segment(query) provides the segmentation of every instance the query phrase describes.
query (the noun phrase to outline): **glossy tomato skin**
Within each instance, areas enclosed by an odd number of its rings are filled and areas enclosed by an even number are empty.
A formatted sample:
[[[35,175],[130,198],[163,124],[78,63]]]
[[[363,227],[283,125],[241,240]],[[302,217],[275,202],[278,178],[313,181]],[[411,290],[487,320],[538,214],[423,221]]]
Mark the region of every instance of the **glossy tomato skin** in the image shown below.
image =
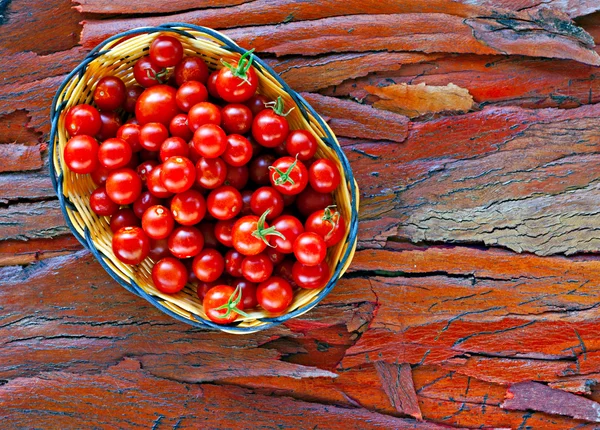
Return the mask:
[[[256,291],[257,299],[260,306],[267,311],[271,313],[281,313],[287,309],[293,300],[293,293],[291,285],[283,278],[274,276],[259,284]]]
[[[103,110],[115,110],[123,106],[126,98],[127,89],[124,83],[120,78],[113,76],[108,76],[100,79],[94,91],[93,97],[94,101],[99,108]]]
[[[272,248],[268,247],[265,251],[265,253],[268,257],[274,266],[276,266],[283,262],[286,256],[287,255],[283,253],[274,248]]]
[[[275,276],[279,276],[287,280],[291,285],[293,290],[300,288],[295,282],[293,278],[292,273],[293,267],[296,262],[295,259],[287,258],[280,263],[275,266],[274,273]]]
[[[188,143],[183,139],[179,137],[170,137],[163,141],[161,145],[159,153],[159,157],[162,162],[165,162],[168,158],[176,156],[184,157],[188,158],[190,150]]]
[[[252,215],[253,213],[251,207],[251,200],[253,193],[253,191],[248,189],[244,189],[246,190],[241,191],[242,199],[242,211],[241,209],[240,214],[241,216]]]
[[[219,220],[215,225],[214,234],[218,241],[225,246],[231,249],[233,245],[232,236],[232,230],[235,223],[235,219],[230,219],[228,220]],[[241,276],[240,274],[236,276]]]
[[[230,275],[236,277],[242,277],[242,263],[245,257],[240,253],[234,249],[230,249],[225,255],[224,259],[225,265],[225,271]]]
[[[299,262],[308,266],[315,266],[321,263],[325,259],[327,247],[323,238],[316,233],[312,232],[303,232],[296,239],[293,246],[294,254]]]
[[[215,249],[219,247],[219,242],[215,234],[215,230],[216,226],[213,222],[202,221],[197,227],[201,232],[204,238],[204,248],[211,248]]]
[[[94,190],[90,196],[90,207],[94,213],[100,216],[110,216],[116,213],[119,209],[119,205],[112,201],[106,191],[105,186],[101,186]]]
[[[210,95],[215,99],[219,99],[220,97],[218,93],[216,84],[219,73],[219,70],[216,70],[209,75],[207,82],[207,89]]]
[[[177,85],[180,86],[189,81],[197,81],[203,84],[206,84],[209,76],[209,70],[205,62],[201,58],[197,57],[186,56],[175,66],[174,73],[175,80]]]
[[[268,246],[259,238],[254,237],[252,233],[257,230],[257,226],[259,217],[254,215],[249,215],[243,217],[236,221],[232,230],[232,235],[233,245],[236,250],[246,256],[259,254]],[[264,227],[269,227],[266,223]]]
[[[176,89],[168,85],[157,85],[146,89],[140,96],[136,103],[135,116],[141,126],[151,122],[157,122],[162,124],[168,126],[173,117],[179,113],[176,101]]]
[[[98,164],[97,168],[90,173],[90,175],[95,184],[99,186],[100,185],[105,185],[107,179],[109,174],[110,174],[110,170],[105,168],[98,163]]]
[[[98,156],[99,146],[97,142],[93,137],[86,135],[80,135],[71,138],[67,143],[63,154],[65,162],[71,171],[82,174],[92,173],[98,166]]]
[[[270,169],[269,179],[273,187],[281,193],[289,195],[295,195],[301,193],[306,187],[308,183],[308,172],[304,164],[292,157],[281,157],[275,161]]]
[[[165,257],[157,262],[152,269],[152,278],[156,288],[163,293],[172,294],[179,292],[184,288],[188,278],[188,273],[183,263],[177,259],[172,257]]]
[[[246,165],[252,157],[252,145],[246,138],[238,134],[231,134],[226,137],[226,148],[222,156],[225,162],[228,164],[236,167]]]
[[[102,125],[99,111],[93,106],[86,104],[72,106],[67,112],[65,118],[65,126],[68,132],[71,137],[80,135],[95,136],[99,132]]]
[[[273,264],[268,256],[264,252],[259,254],[245,257],[242,262],[241,269],[243,275],[245,279],[251,282],[257,283],[265,281],[272,275],[273,269]]]
[[[150,249],[149,256],[154,262],[158,261],[163,258],[172,256],[168,248],[168,239],[157,239],[159,240],[150,239]]]
[[[175,66],[183,59],[183,47],[180,41],[172,36],[164,35],[160,35],[155,38],[150,47],[149,54],[152,63],[163,68]]]
[[[338,186],[341,180],[339,169],[331,160],[325,159],[318,159],[310,166],[308,178],[312,188],[318,192],[325,193],[333,192]]]
[[[122,139],[128,143],[134,153],[142,150],[142,147],[139,141],[140,132],[141,128],[138,124],[123,124],[117,131],[116,137]]]
[[[174,229],[168,238],[168,244],[170,252],[177,258],[187,258],[196,256],[202,251],[204,244],[204,239],[201,232],[197,228],[190,226],[182,226]]]
[[[333,196],[329,193],[320,193],[314,190],[311,186],[307,186],[297,197],[296,202],[296,208],[302,215],[307,217],[314,212],[325,208],[329,206],[333,205]]]
[[[169,130],[172,136],[181,138],[187,142],[192,139],[193,133],[188,125],[188,115],[184,114],[176,114],[172,119],[169,125]]]
[[[245,279],[241,278],[236,278],[230,285],[235,289],[240,288],[242,296],[243,309],[251,309],[257,306],[258,302],[256,298],[256,292],[257,284],[250,282]]]
[[[164,239],[168,237],[173,230],[175,224],[173,216],[167,208],[161,205],[157,205],[149,208],[145,211],[142,217],[142,228],[148,237],[152,239]]]
[[[169,137],[167,128],[163,124],[156,122],[147,123],[140,128],[139,143],[145,149],[149,151],[159,151],[163,142]]]
[[[134,66],[133,71],[134,77],[138,84],[143,87],[147,88],[161,84],[164,77],[164,69],[161,67],[153,63],[148,56],[139,59]]]
[[[236,134],[243,135],[249,132],[251,129],[253,117],[252,112],[246,105],[233,103],[225,105],[221,110],[222,123],[221,125],[227,134]]]
[[[97,134],[96,137],[101,141],[111,138],[116,137],[119,129],[122,125],[122,120],[117,112],[107,111],[101,111],[100,114],[101,122],[101,126],[100,130]]]
[[[277,236],[271,236],[269,239],[270,244],[278,251],[285,254],[292,254],[294,243],[298,236],[304,232],[304,228],[299,219],[291,215],[282,215],[274,220],[272,225],[275,226],[278,231],[285,236],[285,240]]]
[[[227,137],[225,133],[218,125],[212,124],[206,124],[201,126],[194,132],[193,141],[193,148],[202,156],[208,158],[215,158],[221,156],[225,151],[227,147]]]
[[[306,130],[295,130],[290,132],[285,142],[285,146],[286,150],[290,156],[295,157],[297,156],[299,160],[304,161],[310,160],[315,154],[318,147],[316,139],[313,134]]]
[[[187,113],[195,104],[208,101],[208,92],[206,88],[202,83],[195,81],[188,81],[181,85],[177,91],[176,98],[177,105],[180,110]]]
[[[182,193],[176,194],[171,201],[171,211],[175,220],[180,224],[190,226],[199,223],[204,217],[206,213],[206,203],[202,194],[195,190],[191,189]]]
[[[227,67],[223,67],[218,73],[215,84],[219,97],[229,103],[241,103],[246,101],[255,94],[258,86],[258,77],[253,67],[250,67],[247,72],[246,81],[245,81],[238,77],[234,76],[233,72]]]
[[[192,265],[193,270],[196,276],[200,281],[207,282],[211,282],[215,281],[220,277],[224,270],[225,264],[223,256],[215,249],[208,248],[203,250],[197,255],[194,258]]]
[[[125,100],[123,106],[124,110],[129,113],[135,113],[135,105],[139,97],[144,90],[142,86],[134,85],[127,88]]]
[[[208,102],[201,102],[194,105],[189,109],[188,116],[188,125],[191,131],[194,132],[202,126],[208,124],[219,125],[221,122],[221,113],[219,107],[212,103]]]
[[[173,193],[181,193],[191,188],[194,184],[196,176],[196,168],[189,158],[178,156],[168,158],[163,164],[161,172],[161,180],[167,190]]]
[[[251,209],[254,214],[259,216],[263,214],[265,211],[270,210],[269,214],[267,215],[266,220],[270,221],[278,217],[282,213],[284,206],[283,196],[277,190],[272,187],[260,187],[252,195],[250,203]]]
[[[106,180],[106,189],[109,196],[114,202],[120,205],[125,205],[133,203],[140,196],[142,189],[142,181],[134,170],[127,168],[123,168],[112,171]]]
[[[325,241],[327,247],[331,247],[340,242],[343,238],[345,233],[346,225],[345,221],[342,215],[334,209],[328,210],[318,210],[309,216],[305,223],[305,229],[309,232],[314,232],[320,235]]]
[[[146,184],[149,192],[153,195],[158,198],[167,198],[171,197],[173,193],[172,193],[165,188],[164,184],[161,179],[162,175],[162,165],[158,165],[149,173],[146,180]]]
[[[299,262],[294,262],[292,269],[292,276],[295,282],[300,288],[311,289],[321,288],[325,286],[329,280],[330,274],[330,270],[326,261],[322,261],[319,265],[313,266],[308,266],[304,265]]]
[[[252,128],[252,134],[255,140],[261,145],[268,148],[274,148],[286,141],[289,131],[289,125],[287,119],[283,116],[277,114],[271,109],[265,109],[256,115],[253,121]]]
[[[250,179],[255,183],[259,185],[266,185],[270,183],[270,175],[269,166],[273,165],[276,160],[276,156],[269,154],[262,154],[252,160],[249,169]]]
[[[124,140],[116,137],[105,140],[100,146],[98,153],[98,158],[101,165],[111,170],[124,167],[131,161],[133,152],[130,145]]]
[[[235,166],[227,165],[227,172],[225,180],[225,184],[232,186],[237,189],[241,190],[245,187],[248,182],[249,176],[249,170],[247,165],[239,166]]]
[[[207,208],[209,213],[215,218],[219,220],[228,220],[238,215],[242,207],[242,200],[240,192],[233,187],[225,185],[210,192],[207,199]]]
[[[127,227],[140,226],[140,220],[135,214],[132,209],[128,208],[122,208],[117,211],[111,216],[110,225],[111,230],[114,234],[123,227]]]
[[[136,168],[136,172],[145,185],[148,177],[150,173],[153,169],[159,165],[158,161],[154,160],[147,160],[139,164]]]
[[[112,241],[112,248],[115,255],[118,259],[124,263],[134,265],[141,263],[148,255],[150,250],[150,240],[140,227],[125,227],[114,233]]]
[[[253,96],[244,103],[251,111],[253,117],[263,110],[267,109],[265,104],[272,101],[265,96],[260,94],[256,94]]]
[[[208,189],[214,189],[219,187],[225,182],[227,173],[227,167],[225,162],[220,158],[209,158],[201,157],[196,164],[196,185]]]
[[[221,324],[228,324],[233,322],[237,319],[238,315],[234,310],[226,317],[225,317],[227,309],[217,310],[215,309],[227,303],[235,292],[234,288],[227,285],[217,285],[206,292],[203,302],[203,308],[206,315],[212,321]],[[238,309],[243,310],[243,305],[241,301],[237,306]]]

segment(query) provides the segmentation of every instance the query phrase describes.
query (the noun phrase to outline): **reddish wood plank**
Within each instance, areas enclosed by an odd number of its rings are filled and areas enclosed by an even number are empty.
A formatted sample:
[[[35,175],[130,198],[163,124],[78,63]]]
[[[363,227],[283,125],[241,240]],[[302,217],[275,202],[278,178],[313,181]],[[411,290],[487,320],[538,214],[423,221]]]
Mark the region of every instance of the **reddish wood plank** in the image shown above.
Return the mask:
[[[409,415],[419,420],[423,419],[419,406],[412,377],[411,366],[408,364],[391,364],[383,362],[375,362],[374,365],[377,372],[383,388],[393,406],[399,413]]]
[[[41,145],[35,145],[33,146],[14,143],[8,144],[0,144],[0,159],[3,161],[0,165],[0,173],[7,172],[11,172],[35,170],[39,169],[43,166],[43,162],[41,158]]]
[[[115,14],[130,14],[165,13],[183,11],[193,9],[218,8],[246,3],[251,0],[206,0],[202,1],[194,0],[180,0],[164,2],[148,2],[142,1],[136,2],[132,2],[125,0],[115,0],[108,2],[100,0],[72,0],[76,5],[74,8],[78,11],[84,13]]]
[[[461,1],[483,6],[492,7],[499,7],[514,10],[549,8],[556,10],[563,11],[571,17],[576,17],[590,14],[600,9],[600,5],[594,0],[545,0],[543,1],[537,0],[462,0]]]
[[[15,173],[5,173],[0,176],[0,203],[4,204],[25,199],[44,199],[50,197],[54,197],[55,195],[49,175],[49,172],[44,168],[37,172]]]
[[[33,203],[20,203],[11,205],[6,208],[0,208],[0,225],[3,226],[1,240],[16,239],[23,240],[39,238],[48,238],[62,235],[69,232],[63,217],[58,200],[52,200]]]
[[[83,247],[74,236],[66,235],[51,239],[38,239],[26,241],[0,241],[0,266],[23,265],[29,264],[33,262],[68,254],[81,250]]]
[[[26,110],[20,110],[4,116],[0,116],[0,143],[12,143],[16,142],[21,143],[32,143],[37,142],[40,137],[39,134],[27,128],[27,124],[29,120]]]

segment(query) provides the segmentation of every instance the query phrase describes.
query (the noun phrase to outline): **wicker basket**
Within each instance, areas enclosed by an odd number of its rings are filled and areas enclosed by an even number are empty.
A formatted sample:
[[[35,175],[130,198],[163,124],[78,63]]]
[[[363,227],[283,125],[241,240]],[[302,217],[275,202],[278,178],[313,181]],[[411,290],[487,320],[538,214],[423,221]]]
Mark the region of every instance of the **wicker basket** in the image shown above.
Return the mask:
[[[65,112],[69,107],[82,103],[91,103],[96,83],[103,76],[112,75],[120,77],[128,85],[133,82],[133,66],[138,59],[147,54],[149,46],[159,33],[170,33],[182,42],[186,55],[199,56],[213,69],[221,68],[220,58],[233,63],[246,51],[222,34],[208,28],[176,23],[150,28],[139,28],[113,36],[96,47],[65,79],[54,98],[51,112],[52,128],[50,139],[50,167],[51,177],[66,221],[73,233],[84,246],[91,251],[109,274],[127,290],[144,298],[161,310],[175,318],[197,327],[215,329],[237,334],[250,333],[271,327],[309,311],[329,293],[350,264],[356,246],[357,228],[358,189],[349,164],[334,135],[326,123],[302,97],[294,91],[264,62],[255,57],[254,65],[259,77],[258,92],[274,100],[279,96],[283,98],[286,109],[296,107],[287,118],[291,129],[307,129],[317,137],[319,144],[317,156],[330,159],[336,163],[342,174],[342,183],[333,194],[339,210],[348,222],[344,240],[328,250],[327,261],[334,271],[330,280],[322,289],[298,291],[287,313],[271,318],[263,311],[251,311],[248,318],[240,318],[232,325],[225,326],[214,323],[207,319],[194,287],[189,285],[179,293],[172,295],[163,294],[154,287],[150,276],[154,262],[149,258],[136,267],[123,264],[114,256],[111,245],[112,236],[108,217],[101,217],[92,212],[89,205],[89,196],[96,187],[89,175],[78,175],[64,167],[63,151],[68,139],[64,125]]]

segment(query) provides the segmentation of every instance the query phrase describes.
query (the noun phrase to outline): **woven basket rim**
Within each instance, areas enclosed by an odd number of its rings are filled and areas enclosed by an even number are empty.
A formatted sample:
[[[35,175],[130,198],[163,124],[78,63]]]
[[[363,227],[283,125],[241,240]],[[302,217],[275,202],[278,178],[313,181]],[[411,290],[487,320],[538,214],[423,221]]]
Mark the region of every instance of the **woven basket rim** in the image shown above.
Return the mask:
[[[358,227],[358,188],[349,162],[333,134],[325,122],[309,103],[286,83],[279,75],[258,56],[254,56],[254,64],[265,70],[281,85],[283,90],[293,99],[304,117],[309,122],[307,110],[321,127],[327,137],[320,138],[329,147],[334,150],[344,170],[351,196],[350,207],[349,233],[346,240],[347,246],[327,284],[312,301],[291,312],[279,316],[256,318],[265,324],[252,327],[239,327],[235,325],[221,325],[197,316],[195,320],[186,318],[174,312],[162,304],[158,298],[146,292],[132,279],[127,283],[108,266],[103,255],[94,244],[88,226],[84,228],[85,237],[81,236],[73,224],[67,212],[67,208],[76,212],[76,208],[63,193],[63,173],[57,174],[54,164],[54,153],[57,142],[58,119],[66,104],[66,100],[57,107],[60,96],[65,88],[78,73],[81,79],[88,64],[110,50],[102,51],[103,47],[115,40],[129,36],[159,32],[173,32],[195,39],[196,37],[184,30],[187,29],[204,33],[223,43],[222,48],[241,54],[248,52],[220,32],[210,28],[186,23],[173,22],[151,27],[140,27],[116,34],[106,39],[89,52],[86,56],[66,77],[59,87],[52,101],[51,112],[51,131],[49,141],[49,168],[52,185],[57,195],[63,216],[71,232],[84,247],[91,252],[108,274],[118,283],[128,291],[143,298],[163,312],[178,320],[199,328],[217,330],[230,333],[247,334],[271,328],[300,315],[315,307],[333,288],[341,276],[344,267],[353,254],[356,247]]]

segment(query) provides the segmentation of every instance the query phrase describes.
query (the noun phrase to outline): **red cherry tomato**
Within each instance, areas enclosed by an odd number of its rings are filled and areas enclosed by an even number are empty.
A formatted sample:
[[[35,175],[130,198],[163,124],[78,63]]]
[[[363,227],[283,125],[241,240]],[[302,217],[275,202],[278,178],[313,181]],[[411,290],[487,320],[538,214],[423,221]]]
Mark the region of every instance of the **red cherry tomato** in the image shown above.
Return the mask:
[[[240,103],[246,101],[255,94],[258,84],[258,76],[252,65],[253,55],[250,50],[243,54],[235,65],[224,63],[225,67],[222,68],[217,76],[215,85],[219,96],[228,103]]]
[[[99,186],[90,196],[90,207],[94,213],[100,216],[110,216],[116,213],[119,209],[119,205],[112,201],[106,191],[106,188],[103,186]]]
[[[290,284],[294,290],[299,288],[299,287],[294,280],[292,275],[293,267],[296,262],[294,259],[287,258],[277,265],[274,270],[274,275],[279,276],[287,280]],[[314,267],[319,267],[317,266],[311,266]]]
[[[114,169],[124,167],[129,163],[132,157],[132,150],[130,145],[125,140],[118,138],[111,138],[104,141],[100,146],[98,153],[98,158],[101,165],[109,169]]]
[[[287,255],[273,248],[266,248],[265,253],[268,257],[274,266],[278,265],[283,262],[286,256]]]
[[[284,206],[283,197],[277,190],[271,187],[260,187],[252,195],[250,203],[251,209],[254,214],[259,216],[269,209],[269,213],[266,218],[269,221],[273,220],[282,213]]]
[[[196,276],[200,281],[207,282],[211,282],[215,281],[220,277],[224,270],[225,264],[223,256],[215,249],[208,248],[201,251],[194,259],[192,265],[193,270]]]
[[[177,86],[180,86],[189,81],[197,81],[206,84],[208,79],[209,71],[207,65],[201,58],[197,57],[186,56],[175,66],[174,75]]]
[[[167,208],[161,205],[157,205],[149,208],[144,212],[142,219],[142,227],[147,236],[153,239],[163,239],[168,237],[173,230],[175,224],[173,216]]]
[[[268,256],[264,253],[260,253],[260,254],[244,257],[241,268],[244,278],[251,282],[257,283],[265,281],[272,275],[273,269],[273,264]]]
[[[140,221],[138,217],[137,217],[132,209],[128,208],[120,209],[111,216],[110,223],[111,232],[115,233],[122,228],[125,227],[140,226]]]
[[[289,254],[293,252],[294,243],[298,236],[304,232],[304,228],[299,219],[291,215],[283,215],[278,218],[271,224],[286,238],[282,238],[278,236],[271,236],[269,239],[270,244],[278,251],[285,254]]]
[[[147,191],[143,192],[133,204],[133,210],[136,216],[140,219],[142,218],[144,213],[149,207],[157,205],[162,205],[164,201]]]
[[[242,135],[248,133],[251,129],[253,116],[250,108],[242,104],[228,104],[221,109],[222,124],[221,125],[227,134],[238,134]]]
[[[148,56],[139,59],[134,66],[133,71],[134,77],[138,84],[146,88],[163,84],[166,80],[167,71],[163,68],[153,63]]]
[[[276,160],[269,169],[270,173],[269,178],[273,187],[283,194],[293,195],[298,194],[304,190],[308,182],[308,171],[302,162],[294,159],[293,157],[283,157]]]
[[[237,277],[242,277],[242,263],[245,257],[240,253],[234,249],[230,249],[225,255],[224,259],[225,263],[225,271],[232,276]]]
[[[259,284],[256,291],[257,299],[260,306],[267,311],[273,313],[281,313],[289,307],[293,299],[293,293],[291,285],[283,278],[274,276]]]
[[[309,266],[315,266],[321,263],[325,259],[327,247],[323,238],[316,233],[312,232],[304,232],[297,237],[293,245],[294,254],[300,263]]]
[[[299,262],[295,262],[292,269],[292,276],[296,284],[302,288],[311,289],[321,288],[325,286],[329,280],[330,274],[330,270],[326,261],[322,261],[319,265],[313,266],[308,266],[304,265]]]
[[[193,275],[193,271],[190,271],[197,283],[197,294],[200,300],[203,302],[207,292],[211,289],[217,285],[219,285],[223,284],[222,280],[218,280],[214,282],[206,282],[198,281],[194,273]]]
[[[201,232],[204,238],[204,248],[216,248],[219,246],[219,242],[215,234],[215,230],[216,226],[214,223],[203,221],[197,227]]]
[[[126,99],[127,90],[125,84],[120,78],[113,76],[107,76],[99,80],[93,94],[94,101],[99,108],[103,110],[115,110],[123,106]]]
[[[105,185],[107,179],[109,174],[110,174],[110,170],[105,168],[102,166],[98,165],[98,167],[93,171],[92,171],[90,175],[96,185]]]
[[[194,164],[188,158],[177,156],[168,159],[163,163],[161,173],[161,180],[167,190],[174,193],[181,193],[191,188],[195,181],[196,177],[196,170]]]
[[[188,115],[184,114],[178,114],[174,116],[169,125],[169,130],[172,136],[181,138],[185,140],[186,142],[192,139],[193,133],[190,129],[188,125]]]
[[[147,160],[139,164],[136,168],[136,172],[145,185],[145,181],[146,182],[149,175],[152,170],[160,164],[155,160]]]
[[[86,104],[82,104],[71,107],[67,112],[65,118],[65,127],[70,136],[86,135],[91,136],[95,136],[99,132],[102,125],[100,114],[97,109],[90,105]]]
[[[163,199],[171,197],[173,193],[166,189],[163,183],[161,178],[162,170],[162,164],[161,164],[152,169],[146,180],[146,185],[150,193],[156,197]]]
[[[323,209],[333,204],[333,199],[331,193],[320,193],[314,190],[311,186],[307,186],[297,197],[296,202],[296,207],[303,216],[308,216],[312,213],[318,210]]]
[[[157,262],[152,269],[152,279],[156,288],[163,293],[171,294],[179,292],[184,288],[188,278],[188,273],[183,263],[177,259],[172,257],[166,257]]]
[[[244,216],[253,214],[250,203],[254,191],[247,189],[242,191],[241,190],[242,199],[243,207],[242,205],[242,210],[240,211],[240,215]]]
[[[217,90],[216,83],[219,74],[219,70],[216,70],[209,75],[207,83],[207,89],[209,93],[213,98],[217,99],[221,98],[220,97]]]
[[[247,316],[243,311],[242,295],[240,289],[235,290],[231,287],[226,285],[217,285],[206,292],[203,302],[203,308],[206,315],[212,321],[221,324],[228,324],[233,322],[237,319],[239,315]]]
[[[168,85],[157,85],[146,89],[140,96],[136,103],[135,115],[140,124],[143,125],[152,122],[157,122],[162,124],[168,126],[173,117],[179,113],[176,101],[176,89]]]
[[[204,243],[204,239],[201,232],[197,228],[189,226],[182,226],[173,230],[168,239],[168,244],[170,252],[177,258],[187,258],[197,256],[203,248]]]
[[[118,259],[124,263],[134,265],[141,263],[148,255],[150,250],[150,241],[149,239],[140,227],[125,227],[113,234],[112,245],[113,252]]]
[[[206,102],[208,98],[208,92],[206,88],[202,83],[195,81],[188,81],[180,86],[176,94],[176,101],[180,110],[187,112],[195,105],[202,102]]]
[[[85,174],[93,172],[98,167],[98,156],[99,146],[97,142],[93,137],[85,135],[81,135],[70,138],[65,147],[64,154],[64,161],[71,171],[81,174]]]
[[[251,309],[257,306],[258,302],[256,298],[256,289],[257,285],[242,278],[239,278],[234,280],[231,285],[234,289],[238,288],[241,290],[242,296],[243,309]]]
[[[238,190],[242,190],[246,185],[248,181],[249,177],[249,170],[247,165],[239,166],[235,166],[227,165],[227,172],[225,180],[225,184],[232,186]]]
[[[327,159],[317,159],[310,167],[308,174],[308,178],[312,188],[318,192],[325,193],[329,193],[334,191],[340,183],[340,173],[338,167],[331,161]]]
[[[252,134],[255,140],[262,146],[270,148],[274,148],[286,141],[289,131],[289,124],[283,112],[284,107],[282,98],[280,96],[270,110],[266,109],[257,114],[254,118],[252,126]]]
[[[129,113],[135,113],[135,105],[139,97],[144,90],[142,86],[134,85],[127,88],[126,93],[126,97],[123,106],[124,110]],[[131,118],[134,119],[136,118]]]
[[[140,128],[139,142],[142,147],[150,151],[159,151],[163,142],[169,137],[167,128],[163,124],[155,122],[151,122],[144,125]]]
[[[241,166],[247,164],[252,157],[252,145],[246,138],[238,134],[231,134],[226,137],[226,148],[222,156],[225,162],[233,166]]]
[[[219,220],[225,220],[233,218],[241,211],[242,205],[241,193],[236,189],[230,186],[222,186],[210,192],[207,199],[207,208],[209,213],[215,218]]]
[[[125,205],[133,203],[140,196],[142,188],[142,182],[136,172],[128,168],[123,168],[111,172],[106,181],[106,190],[111,200],[120,205]]]
[[[227,220],[219,220],[215,225],[214,233],[218,241],[227,247],[231,248],[233,246],[232,241],[232,230],[235,223],[235,219],[231,219]],[[242,276],[240,275],[233,275],[236,276]]]
[[[226,179],[227,167],[224,161],[220,158],[209,158],[201,157],[196,164],[196,185],[197,185],[206,189],[214,189],[222,185]]]
[[[260,155],[253,160],[252,161],[249,168],[250,179],[257,184],[262,185],[266,185],[270,183],[270,174],[269,167],[276,161],[276,157],[270,154],[263,154],[265,155]]]
[[[164,140],[160,148],[160,154],[159,156],[161,161],[165,162],[168,158],[177,156],[184,157],[188,157],[190,152],[188,143],[180,137],[170,137]]]
[[[140,159],[144,161],[153,160],[157,161],[159,158],[159,151],[150,151],[144,148],[142,148],[142,149],[139,153]]]
[[[95,136],[101,141],[111,138],[116,137],[119,129],[122,125],[122,121],[118,113],[114,112],[108,112],[105,111],[101,112],[100,111],[101,125],[100,131]]]
[[[140,145],[139,139],[141,127],[136,124],[123,124],[117,131],[116,137],[122,139],[128,143],[132,150],[132,152],[137,152],[141,151],[143,147]]]
[[[285,147],[290,156],[295,157],[302,161],[310,160],[315,154],[318,147],[317,141],[313,134],[306,130],[295,130],[290,132],[285,143]]]
[[[340,242],[344,237],[346,226],[345,221],[339,212],[331,207],[326,208],[315,212],[309,216],[305,224],[305,228],[307,232],[314,232],[320,235],[325,241],[327,247],[333,246]]]
[[[284,207],[287,207],[295,203],[297,195],[288,195],[282,194],[284,202]]]
[[[203,125],[213,124],[218,126],[221,122],[221,113],[219,107],[212,103],[208,102],[201,102],[194,105],[189,109],[188,116],[188,125],[191,131],[194,132]]]
[[[270,99],[263,95],[259,94],[255,94],[255,95],[245,102],[243,103],[248,107],[249,107],[253,116],[255,116],[260,112],[268,108],[264,105],[270,102]]]
[[[227,137],[224,131],[219,126],[212,124],[205,124],[200,127],[194,132],[193,141],[193,148],[202,156],[208,158],[215,158],[220,156],[225,152],[227,145]]]
[[[259,217],[254,215],[245,216],[236,221],[232,230],[232,235],[233,245],[236,250],[246,256],[258,254],[265,250],[268,244],[268,240],[269,236],[276,235],[283,237],[275,228],[269,226],[265,221],[268,211],[267,211]]]
[[[171,67],[176,65],[183,59],[183,47],[180,41],[173,36],[163,35],[159,35],[151,44],[149,52],[150,59],[154,65],[166,68],[167,67]]]
[[[157,239],[159,240],[150,239],[150,249],[149,256],[154,262],[158,261],[163,258],[172,256],[168,248],[168,239]]]
[[[189,226],[197,224],[204,218],[206,211],[206,203],[204,197],[196,190],[191,189],[175,195],[171,202],[171,211],[175,220],[180,224]]]

